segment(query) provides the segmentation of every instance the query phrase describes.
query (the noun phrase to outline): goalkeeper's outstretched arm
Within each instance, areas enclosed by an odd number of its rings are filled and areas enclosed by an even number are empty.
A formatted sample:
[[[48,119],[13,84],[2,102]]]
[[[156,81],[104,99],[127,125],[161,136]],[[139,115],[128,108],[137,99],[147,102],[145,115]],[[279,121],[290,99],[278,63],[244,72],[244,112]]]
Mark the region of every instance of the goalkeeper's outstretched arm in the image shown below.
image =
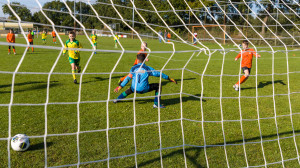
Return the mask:
[[[114,89],[115,94],[116,93],[119,92],[122,88],[126,86],[129,81],[131,80],[133,75],[131,74],[133,73],[129,73],[126,77],[124,81],[117,87]]]
[[[150,75],[152,76],[159,77],[161,76],[159,75],[161,75],[163,79],[169,80],[169,81],[174,83],[177,84],[176,80],[175,80],[172,78],[171,78],[167,75],[158,71],[157,71],[153,68],[148,66],[148,67],[151,71]]]

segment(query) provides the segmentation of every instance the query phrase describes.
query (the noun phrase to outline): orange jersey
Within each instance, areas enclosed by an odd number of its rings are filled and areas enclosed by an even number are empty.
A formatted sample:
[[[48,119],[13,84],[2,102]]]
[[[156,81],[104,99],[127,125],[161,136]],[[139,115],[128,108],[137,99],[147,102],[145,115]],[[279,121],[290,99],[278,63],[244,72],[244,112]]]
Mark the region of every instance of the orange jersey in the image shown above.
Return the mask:
[[[140,49],[137,55],[142,53],[145,54],[146,58],[147,57],[147,53],[143,53],[145,52],[141,49],[141,51]],[[139,64],[137,62],[139,61],[136,59],[133,65]]]
[[[7,36],[6,40],[7,38],[7,42],[11,43],[15,43],[15,34],[13,33],[8,33]]]
[[[33,42],[33,39],[31,34],[30,32],[27,36],[29,42]]]
[[[56,35],[55,31],[52,31],[52,37],[56,37]]]
[[[242,60],[241,67],[246,67],[251,68],[252,66],[252,64],[253,54],[256,58],[257,56],[257,54],[254,49],[245,49],[247,50],[242,50],[242,52],[241,52],[237,55],[236,59],[240,58],[242,55]]]
[[[171,34],[169,32],[167,35],[167,38],[171,39],[169,38],[171,38]]]

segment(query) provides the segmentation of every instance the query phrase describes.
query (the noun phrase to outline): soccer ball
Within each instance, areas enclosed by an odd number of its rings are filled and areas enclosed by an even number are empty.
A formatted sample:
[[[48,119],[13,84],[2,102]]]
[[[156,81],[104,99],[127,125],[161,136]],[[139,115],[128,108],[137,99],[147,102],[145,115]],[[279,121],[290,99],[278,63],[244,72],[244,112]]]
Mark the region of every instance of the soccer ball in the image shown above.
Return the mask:
[[[30,145],[30,141],[27,135],[25,134],[18,134],[14,136],[11,140],[11,146],[13,150],[18,151],[24,151],[28,149]]]

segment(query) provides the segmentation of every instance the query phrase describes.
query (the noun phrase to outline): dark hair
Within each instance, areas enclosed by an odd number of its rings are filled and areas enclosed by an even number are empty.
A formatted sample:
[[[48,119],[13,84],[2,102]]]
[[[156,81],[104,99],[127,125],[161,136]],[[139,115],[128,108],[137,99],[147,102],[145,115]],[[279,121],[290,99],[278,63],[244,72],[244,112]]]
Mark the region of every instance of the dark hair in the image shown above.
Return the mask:
[[[249,42],[246,40],[245,40],[241,43],[245,43],[243,44],[249,45]]]
[[[143,62],[145,60],[146,56],[144,53],[141,53],[137,55],[137,59]]]
[[[28,32],[31,32],[31,30],[28,30]]]
[[[75,37],[75,32],[71,31],[70,30],[69,34],[73,34]]]

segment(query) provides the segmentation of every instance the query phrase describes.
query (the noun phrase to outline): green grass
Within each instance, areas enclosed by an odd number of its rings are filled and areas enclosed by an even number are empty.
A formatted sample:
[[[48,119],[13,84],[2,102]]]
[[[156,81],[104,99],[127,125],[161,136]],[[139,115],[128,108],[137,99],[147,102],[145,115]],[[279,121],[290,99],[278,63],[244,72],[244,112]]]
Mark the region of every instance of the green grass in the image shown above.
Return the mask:
[[[208,57],[202,53],[198,57],[194,57],[183,72],[183,83],[181,82],[182,70],[167,70],[163,72],[178,80],[178,85],[162,80],[162,94],[174,94],[162,96],[162,103],[167,107],[160,110],[160,117],[157,109],[152,108],[153,98],[138,98],[135,103],[136,132],[137,161],[139,167],[160,167],[161,163],[159,150],[160,146],[159,134],[158,117],[163,121],[160,125],[161,135],[162,155],[164,167],[184,167],[183,142],[181,124],[180,119],[182,110],[186,160],[188,167],[207,167],[204,147],[204,139],[202,129],[202,120],[201,105],[202,103],[205,137],[207,158],[210,167],[227,167],[223,144],[224,140],[222,129],[222,111],[228,161],[230,167],[246,167],[246,162],[244,152],[240,118],[240,113],[244,119],[242,122],[246,153],[249,166],[264,165],[258,121],[257,105],[256,101],[255,76],[251,76],[242,86],[240,102],[241,112],[239,110],[239,93],[233,90],[232,85],[238,80],[239,76],[222,76],[222,96],[225,98],[220,101],[220,76],[204,76],[203,91],[204,98],[201,104],[199,97],[201,93],[201,75],[207,62]],[[284,53],[280,52],[275,53],[274,65],[275,69],[274,81],[274,90],[276,95],[273,99],[272,72],[272,54],[265,52],[261,52],[262,58],[258,60],[258,73],[267,76],[258,76],[258,103],[261,127],[264,152],[267,163],[274,163],[267,167],[282,167],[276,127],[274,117],[274,98],[275,102],[280,143],[284,160],[293,159],[284,162],[286,167],[299,167],[298,161],[294,159],[297,155],[293,137],[288,95],[287,65]],[[51,76],[49,95],[49,105],[47,105],[47,133],[52,136],[47,137],[47,167],[74,164],[78,163],[77,146],[78,117],[77,108],[79,85],[74,84],[71,74],[71,70],[67,56],[61,56]],[[80,131],[99,131],[79,133],[80,162],[100,161],[101,162],[81,164],[81,167],[107,167],[107,161],[108,153],[106,137],[107,119],[107,104],[109,81],[109,74],[85,74],[82,79],[80,103],[79,107],[80,121]],[[43,136],[45,132],[45,108],[48,74],[34,74],[18,73],[15,77],[13,97],[13,105],[11,109],[11,135],[25,133],[30,136]],[[133,125],[134,121],[134,108],[132,99],[117,104],[108,103],[109,121],[109,128],[119,128],[108,130],[110,157],[115,157],[109,161],[110,167],[135,167],[135,153]],[[49,72],[58,56],[60,51],[36,48],[33,54],[29,49],[18,72]],[[27,152],[19,152],[11,151],[11,167],[43,167],[45,155],[43,137],[31,138],[31,146]],[[85,73],[110,73],[120,56],[120,53],[106,52],[98,52],[91,60]],[[17,55],[6,55],[8,46],[0,46],[2,63],[0,67],[0,71],[14,72],[24,52],[25,47],[16,47]],[[11,97],[12,73],[0,73],[0,105],[9,104]],[[295,93],[290,96],[297,147],[300,148],[300,115],[299,94]],[[229,52],[225,56],[223,73],[229,75],[239,75],[239,62],[234,61],[237,52]],[[221,75],[223,56],[219,51],[212,55],[205,74]],[[183,68],[192,53],[176,53],[164,69],[178,69]],[[0,106],[0,138],[8,138],[8,106]],[[158,70],[162,68],[171,54],[164,54],[154,53],[150,55],[148,65]],[[125,53],[116,68],[115,72],[128,72],[135,59],[135,53]],[[158,40],[145,39],[152,51],[172,51],[172,45],[158,43]],[[7,140],[0,140],[0,167],[8,167]],[[289,52],[289,68],[291,72],[300,71],[299,62],[299,52]],[[112,38],[100,37],[98,41],[98,49],[109,50],[114,50],[114,43]],[[136,39],[120,39],[125,49],[138,51],[141,43]],[[300,86],[300,81],[298,73],[290,73],[290,92],[299,92]],[[110,94],[111,100],[119,96],[112,91],[118,83],[118,79],[126,74],[117,73],[112,75]],[[81,67],[85,67],[92,52],[81,52]],[[176,50],[195,50],[195,48],[179,43],[175,43]],[[91,48],[85,36],[79,36],[78,40],[83,44],[84,48]],[[256,74],[256,64],[254,59],[251,74]],[[142,95],[137,93],[137,97],[153,96],[154,92]],[[150,77],[150,83],[159,82],[159,78]],[[60,47],[60,44],[53,45],[49,36],[47,45]],[[183,84],[182,107],[179,93]],[[42,45],[41,39],[34,39],[34,44]],[[17,38],[17,43],[25,43],[25,39]],[[218,48],[217,45],[208,43],[209,48]],[[64,42],[68,37],[62,36]],[[127,98],[133,98],[132,94]],[[58,134],[70,134],[63,136]]]

